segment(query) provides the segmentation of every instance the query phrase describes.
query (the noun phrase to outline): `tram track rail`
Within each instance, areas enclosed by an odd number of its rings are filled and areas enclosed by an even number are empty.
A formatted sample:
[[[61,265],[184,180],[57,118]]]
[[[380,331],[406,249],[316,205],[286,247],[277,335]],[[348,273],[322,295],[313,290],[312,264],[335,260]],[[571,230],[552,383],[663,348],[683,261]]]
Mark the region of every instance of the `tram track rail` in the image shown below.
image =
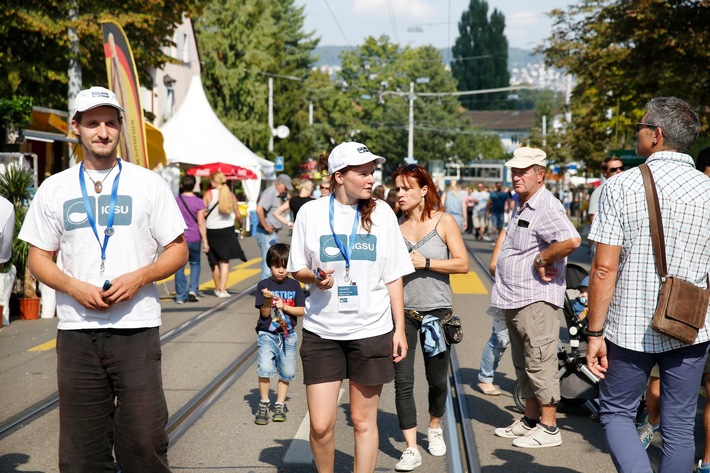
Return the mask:
[[[450,446],[447,461],[447,471],[454,473],[480,473],[481,469],[477,446],[466,401],[465,388],[466,384],[463,380],[455,346],[450,346],[450,360],[451,374],[449,380],[450,387],[446,410],[448,418],[447,427],[447,435],[449,439],[457,438],[457,443],[449,442]],[[467,246],[467,250],[472,258],[493,283],[494,280],[488,272],[488,267],[480,259],[471,248]]]
[[[57,408],[59,399],[58,391],[37,402],[0,424],[0,441],[45,415]],[[231,305],[249,296],[257,286],[252,285],[234,296],[220,301],[219,303],[200,313],[160,336],[161,346],[164,345],[222,311]],[[246,350],[225,370],[193,399],[187,404],[192,404],[191,410],[197,410],[199,405],[205,401],[200,399],[201,395],[217,392],[220,386],[219,378],[226,377],[228,372],[234,372],[250,358],[256,351],[256,343]],[[185,406],[169,420],[169,426],[175,425],[175,430],[187,420],[182,418],[185,413]],[[176,416],[181,413],[181,417]]]

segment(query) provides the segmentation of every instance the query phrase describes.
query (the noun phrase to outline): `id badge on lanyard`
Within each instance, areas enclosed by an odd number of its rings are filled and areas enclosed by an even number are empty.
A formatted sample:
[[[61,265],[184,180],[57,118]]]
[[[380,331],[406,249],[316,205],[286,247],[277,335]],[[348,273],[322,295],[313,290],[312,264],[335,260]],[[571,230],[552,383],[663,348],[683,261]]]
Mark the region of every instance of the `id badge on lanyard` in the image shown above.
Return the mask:
[[[360,213],[357,209],[354,219],[351,234],[346,247],[337,235],[334,228],[334,193],[330,195],[329,215],[329,219],[331,231],[334,239],[345,261],[345,275],[343,279],[343,285],[338,284],[337,289],[339,308],[340,312],[351,312],[359,310],[359,301],[358,288],[355,282],[351,280],[350,273],[351,256],[353,250],[360,218]]]
[[[354,283],[349,285],[337,286],[339,312],[349,312],[358,311],[359,307],[359,303],[358,286]]]

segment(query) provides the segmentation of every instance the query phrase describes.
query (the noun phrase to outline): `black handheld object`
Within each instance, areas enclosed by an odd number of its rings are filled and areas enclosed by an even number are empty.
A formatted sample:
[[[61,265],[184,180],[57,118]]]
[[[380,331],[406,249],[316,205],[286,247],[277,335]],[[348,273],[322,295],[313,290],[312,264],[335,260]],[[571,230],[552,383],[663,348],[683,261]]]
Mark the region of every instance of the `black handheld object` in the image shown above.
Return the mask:
[[[109,280],[105,280],[104,284],[103,285],[102,290],[105,291],[109,290],[112,286],[111,282]]]
[[[326,279],[327,277],[327,273],[326,275],[325,271],[320,268],[317,268],[314,272],[316,279],[321,280],[321,281]]]

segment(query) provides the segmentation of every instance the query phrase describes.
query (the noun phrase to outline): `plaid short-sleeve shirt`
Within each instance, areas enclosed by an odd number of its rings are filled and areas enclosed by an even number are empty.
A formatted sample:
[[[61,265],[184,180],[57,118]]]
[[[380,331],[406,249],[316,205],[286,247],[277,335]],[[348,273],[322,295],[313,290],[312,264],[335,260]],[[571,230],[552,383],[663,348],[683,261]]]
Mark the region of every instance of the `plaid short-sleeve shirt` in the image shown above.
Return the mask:
[[[562,307],[564,299],[566,257],[552,263],[557,269],[557,276],[550,282],[543,281],[534,269],[533,263],[535,256],[554,242],[560,242],[580,236],[567,216],[563,205],[544,187],[538,190],[528,201],[521,205],[518,200],[512,217],[506,229],[506,233],[496,268],[495,284],[491,296],[491,305],[501,309],[517,309],[535,302],[547,302],[557,307]]]
[[[654,353],[660,353],[685,345],[651,330],[651,320],[656,307],[661,282],[655,266],[644,185],[640,170],[635,168],[612,177],[605,183],[600,200],[599,211],[593,222],[589,239],[599,243],[621,247],[618,276],[606,320],[605,335],[612,343],[631,350]],[[685,154],[665,151],[654,153],[646,161],[654,177],[661,209],[669,274],[678,277],[702,287],[706,287],[710,264],[710,178],[695,169],[692,158]],[[710,341],[710,323],[706,320],[706,326],[699,331],[698,342]]]

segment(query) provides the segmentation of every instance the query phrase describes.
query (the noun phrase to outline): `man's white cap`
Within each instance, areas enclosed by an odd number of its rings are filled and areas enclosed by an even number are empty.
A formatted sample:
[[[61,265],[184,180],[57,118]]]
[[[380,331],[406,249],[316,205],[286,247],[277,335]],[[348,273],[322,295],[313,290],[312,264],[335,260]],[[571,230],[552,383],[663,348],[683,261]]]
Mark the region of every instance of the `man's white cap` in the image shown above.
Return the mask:
[[[505,167],[523,169],[535,165],[546,166],[546,154],[542,149],[527,147],[520,147],[514,151],[513,158],[505,163]]]
[[[110,106],[116,108],[121,112],[125,112],[117,100],[116,95],[111,91],[102,87],[95,86],[88,89],[82,90],[77,95],[74,101],[74,106],[71,118],[73,119],[77,113],[84,112],[100,106]]]
[[[363,144],[355,142],[345,142],[335,147],[331,152],[328,159],[328,174],[332,174],[348,166],[357,166],[374,161],[378,164],[385,163],[385,158],[372,154],[368,148]]]

